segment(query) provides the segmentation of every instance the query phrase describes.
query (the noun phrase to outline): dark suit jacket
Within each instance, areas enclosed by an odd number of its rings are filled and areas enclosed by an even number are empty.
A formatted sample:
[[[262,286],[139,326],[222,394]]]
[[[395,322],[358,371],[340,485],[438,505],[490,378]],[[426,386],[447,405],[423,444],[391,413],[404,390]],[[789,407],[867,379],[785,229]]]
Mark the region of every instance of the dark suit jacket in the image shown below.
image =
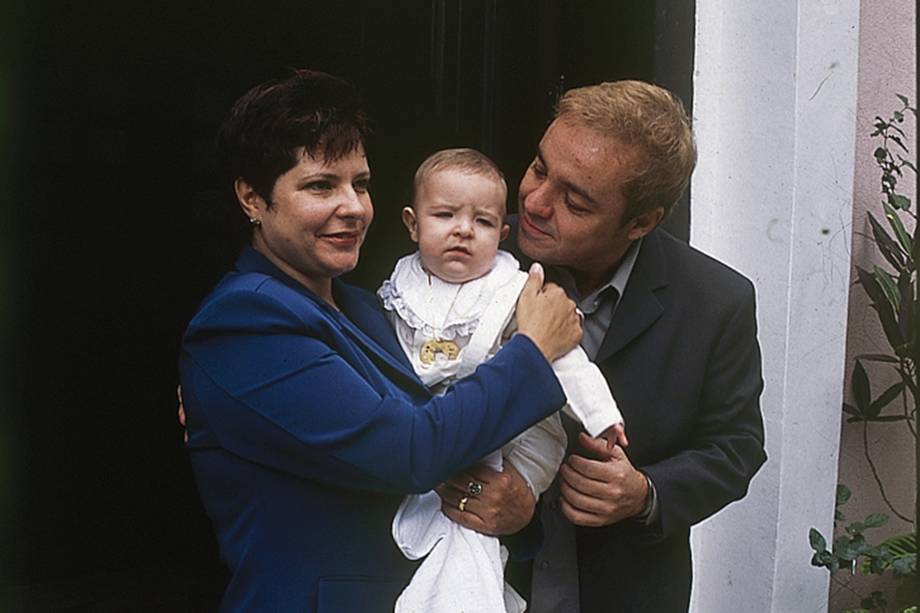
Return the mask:
[[[624,416],[630,443],[627,453],[634,465],[649,475],[658,492],[660,521],[653,529],[630,519],[605,528],[577,528],[579,576],[582,613],[639,612],[672,613],[688,609],[691,578],[689,527],[710,516],[729,503],[745,496],[751,478],[766,459],[759,399],[762,390],[761,359],[756,334],[754,286],[743,276],[658,229],[645,237],[628,284],[595,361],[604,374]]]
[[[289,278],[252,249],[245,250],[236,267],[204,301],[185,334],[179,366],[190,435],[188,447],[202,500],[213,523],[231,578],[221,609],[255,611],[389,611],[414,569],[393,544],[390,523],[404,494],[427,491],[563,405],[564,397],[551,368],[530,340],[516,336],[489,362],[442,397],[433,398],[414,375],[373,295],[337,282],[333,290],[344,316]]]

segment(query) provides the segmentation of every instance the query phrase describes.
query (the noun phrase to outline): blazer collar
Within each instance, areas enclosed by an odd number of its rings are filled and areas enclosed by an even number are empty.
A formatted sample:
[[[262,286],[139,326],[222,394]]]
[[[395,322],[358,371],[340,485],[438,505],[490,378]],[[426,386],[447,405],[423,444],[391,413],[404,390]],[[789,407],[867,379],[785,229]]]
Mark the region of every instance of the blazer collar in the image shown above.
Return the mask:
[[[619,351],[653,324],[665,310],[656,292],[668,285],[667,267],[661,242],[661,230],[655,230],[644,238],[624,293],[621,297],[609,329],[599,349],[595,362],[600,362]]]
[[[665,310],[656,293],[669,284],[667,265],[663,250],[661,237],[663,230],[657,228],[644,238],[624,293],[621,297],[609,329],[602,342],[594,361],[599,363],[619,351],[656,321]],[[509,215],[507,220],[511,227],[509,238],[504,242],[502,248],[512,252],[526,269],[533,261],[520,251],[516,241],[518,220],[516,215]],[[551,270],[548,270],[548,277],[552,280]]]
[[[286,274],[248,244],[243,250],[236,263],[236,268],[241,272],[256,272],[270,276],[296,291],[318,305],[330,319],[339,323],[345,332],[369,353],[377,357],[401,374],[413,384],[423,389],[427,389],[418,379],[399,345],[391,326],[382,311],[377,305],[374,298],[338,279],[334,279],[332,290],[341,312],[337,311],[313,292]]]

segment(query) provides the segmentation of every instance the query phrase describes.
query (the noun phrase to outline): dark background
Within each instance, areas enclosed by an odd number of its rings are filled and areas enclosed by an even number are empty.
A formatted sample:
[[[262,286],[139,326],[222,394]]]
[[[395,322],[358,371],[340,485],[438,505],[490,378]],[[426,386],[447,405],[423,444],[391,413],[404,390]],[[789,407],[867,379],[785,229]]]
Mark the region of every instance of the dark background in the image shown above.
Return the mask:
[[[472,145],[491,155],[507,173],[513,203],[518,182],[562,89],[605,80],[640,77],[672,88],[689,104],[692,56],[692,1],[453,0],[317,2],[228,2],[221,8],[196,7],[186,1],[147,3],[106,0],[93,3],[37,0],[9,6],[9,18],[0,28],[0,148],[2,220],[0,224],[0,360],[0,610],[173,611],[213,609],[224,579],[209,524],[200,506],[175,418],[176,355],[182,330],[200,300],[235,259],[246,220],[214,178],[210,147],[218,125],[233,100],[254,84],[297,66],[315,68],[348,77],[363,91],[376,128],[369,149],[376,217],[352,281],[374,288],[410,245],[398,220],[416,165],[434,149]],[[674,233],[687,237],[688,206],[668,222]]]

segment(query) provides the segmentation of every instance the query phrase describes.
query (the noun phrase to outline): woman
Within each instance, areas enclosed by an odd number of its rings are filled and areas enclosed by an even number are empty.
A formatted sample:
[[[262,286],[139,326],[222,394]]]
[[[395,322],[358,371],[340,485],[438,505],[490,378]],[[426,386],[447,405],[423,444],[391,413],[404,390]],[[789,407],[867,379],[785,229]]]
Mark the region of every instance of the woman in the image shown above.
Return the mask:
[[[554,286],[541,289],[542,277],[533,273],[517,309],[519,332],[490,362],[441,397],[434,398],[414,375],[373,295],[335,280],[354,267],[373,212],[368,187],[370,174],[364,153],[365,121],[351,86],[333,76],[299,70],[290,77],[257,86],[236,102],[220,133],[219,148],[239,204],[252,223],[252,238],[235,267],[203,302],[184,336],[180,367],[189,434],[188,445],[199,489],[232,576],[222,606],[223,610],[389,611],[414,569],[393,544],[389,524],[404,494],[429,490],[561,406],[565,399],[548,363],[573,348],[581,334],[573,304]]]

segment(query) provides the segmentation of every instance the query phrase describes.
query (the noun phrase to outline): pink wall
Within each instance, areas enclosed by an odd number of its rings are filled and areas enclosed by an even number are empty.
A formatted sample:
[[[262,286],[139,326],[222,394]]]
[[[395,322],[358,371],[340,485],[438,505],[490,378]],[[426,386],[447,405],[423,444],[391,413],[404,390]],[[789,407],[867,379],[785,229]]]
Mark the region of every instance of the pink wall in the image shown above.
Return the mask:
[[[869,137],[875,115],[886,117],[899,105],[895,93],[906,95],[917,106],[916,78],[915,3],[911,0],[862,0],[860,14],[857,132],[855,163],[852,250],[854,263],[864,267],[884,263],[864,237],[869,233],[865,212],[870,209],[881,221],[880,206],[879,172],[871,156],[878,143]],[[868,431],[873,460],[880,471],[889,498],[897,509],[909,517],[913,515],[915,474],[909,468],[914,466],[913,440],[903,424],[871,424]],[[893,516],[888,525],[878,531],[878,541],[886,535],[908,531],[911,525],[898,519],[885,507],[863,452],[861,424],[843,424],[838,480],[853,489],[853,498],[843,509],[849,521],[861,519],[871,512],[881,511]],[[847,368],[846,397],[851,399],[849,375],[852,371],[853,357],[862,353],[888,352],[887,343],[860,287],[853,287],[850,297],[847,348]],[[885,586],[874,577],[847,577],[840,572],[831,583],[830,611],[834,612],[858,606],[859,598],[854,592],[867,593]],[[891,382],[884,368],[874,367],[870,371],[875,396]],[[916,178],[912,175],[898,185],[916,204]],[[909,142],[915,143],[914,121],[910,120]],[[916,161],[916,150],[910,156]]]

